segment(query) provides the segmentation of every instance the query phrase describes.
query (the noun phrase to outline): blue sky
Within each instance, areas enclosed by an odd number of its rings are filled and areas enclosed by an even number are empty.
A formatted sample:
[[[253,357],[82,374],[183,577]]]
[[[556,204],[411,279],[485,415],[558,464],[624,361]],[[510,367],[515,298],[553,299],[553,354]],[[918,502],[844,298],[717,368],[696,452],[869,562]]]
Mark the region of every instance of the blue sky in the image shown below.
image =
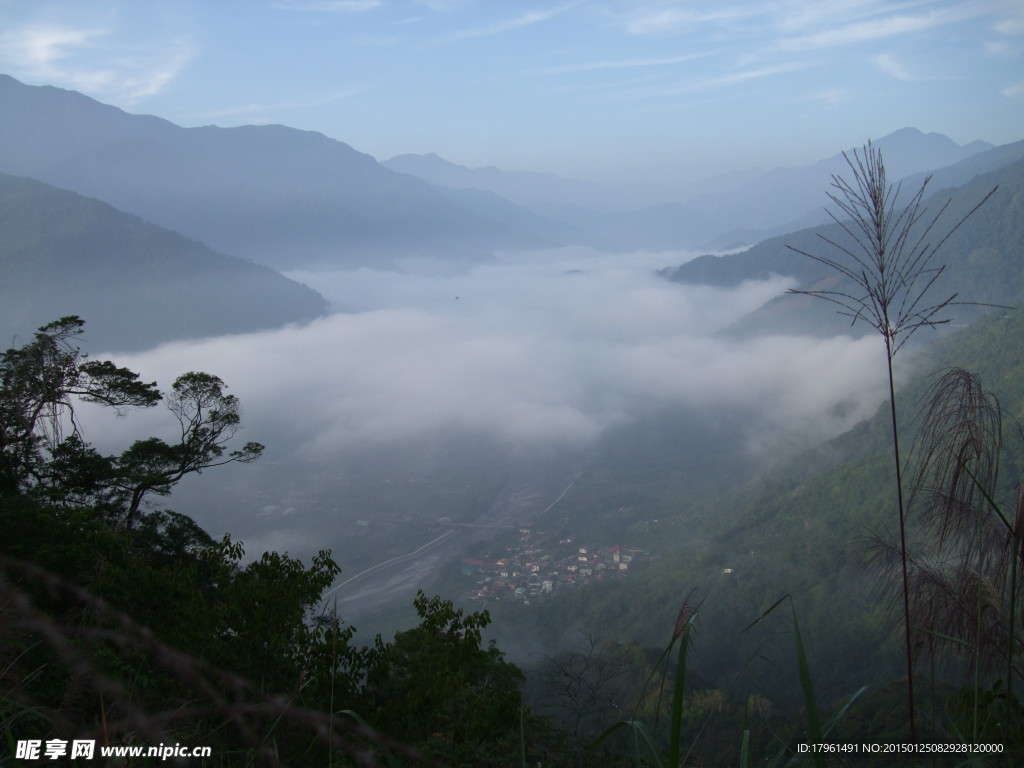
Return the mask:
[[[1024,3],[1019,0],[835,0],[811,2],[800,0],[571,0],[553,3],[485,0],[118,0],[0,0],[0,70],[25,82],[72,88],[132,112],[159,115],[181,125],[275,123],[322,132],[383,160],[396,154],[434,152],[463,165],[551,171],[601,181],[652,181],[667,183],[735,169],[805,164],[906,126],[944,133],[960,143],[981,139],[999,144],[1024,138]]]

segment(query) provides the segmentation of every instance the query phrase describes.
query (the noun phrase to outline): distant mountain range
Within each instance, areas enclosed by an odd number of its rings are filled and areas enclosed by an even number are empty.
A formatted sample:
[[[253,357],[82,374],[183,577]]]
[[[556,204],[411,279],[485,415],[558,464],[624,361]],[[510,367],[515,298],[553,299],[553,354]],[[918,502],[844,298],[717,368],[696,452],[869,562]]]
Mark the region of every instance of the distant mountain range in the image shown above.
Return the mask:
[[[648,201],[652,191],[609,187],[547,174],[502,171],[493,167],[471,169],[453,164],[436,155],[402,155],[383,162],[385,166],[455,190],[473,188],[500,194],[550,219],[555,219],[600,237],[608,247],[620,249],[691,249],[701,247],[730,248],[825,221],[825,193],[833,174],[842,174],[847,168],[842,152],[809,166],[724,175],[709,181],[705,192],[684,200]],[[915,128],[905,128],[874,141],[887,159],[890,175],[893,180],[947,166],[993,148],[991,144],[978,141],[962,146],[937,133],[925,134]]]
[[[386,167],[400,173],[417,177],[444,188],[465,190],[474,189],[487,191],[499,195],[516,204],[533,210],[550,205],[570,204],[605,212],[649,205],[668,199],[665,191],[648,187],[605,185],[583,180],[566,178],[555,174],[525,171],[507,171],[493,166],[470,168],[449,161],[434,153],[400,155],[380,162]]]
[[[410,255],[442,255],[447,258],[475,258],[497,248],[529,249],[565,243],[545,236],[566,227],[536,220],[538,216],[484,199],[469,205],[418,179],[388,170],[369,156],[321,134],[277,125],[183,128],[156,117],[132,115],[69,90],[25,85],[10,77],[0,75],[0,172],[30,177],[92,197],[206,243],[219,251],[276,267],[377,265]]]
[[[608,186],[546,174],[459,166],[435,155],[402,155],[381,163],[345,144],[318,133],[276,125],[184,128],[154,116],[131,115],[72,91],[26,85],[0,74],[0,172],[30,177],[98,199],[200,241],[219,251],[282,269],[397,265],[416,256],[475,262],[495,251],[585,245],[611,251],[727,249],[821,222],[829,176],[845,168],[841,153],[806,167],[731,174],[708,180],[704,193],[686,200],[666,198],[663,190]],[[992,149],[982,141],[961,146],[943,136],[907,128],[878,139],[894,178],[950,166]]]
[[[95,200],[27,178],[0,174],[0,324],[2,349],[29,338],[40,325],[74,313],[86,320],[86,341],[91,349],[140,349],[165,341],[250,331],[310,320],[327,312],[326,300],[312,289],[288,279],[269,268],[212,251],[209,247]]]

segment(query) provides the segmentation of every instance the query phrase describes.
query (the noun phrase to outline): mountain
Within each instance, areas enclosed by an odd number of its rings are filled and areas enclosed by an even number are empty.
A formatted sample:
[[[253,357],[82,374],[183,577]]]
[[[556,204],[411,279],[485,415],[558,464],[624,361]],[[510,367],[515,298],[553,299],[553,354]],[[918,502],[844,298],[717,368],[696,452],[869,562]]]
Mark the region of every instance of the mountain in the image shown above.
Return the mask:
[[[389,170],[348,145],[315,132],[295,130],[281,125],[183,128],[156,117],[132,115],[74,92],[51,87],[29,87],[8,76],[0,76],[0,172],[30,177],[108,202],[116,207],[205,242],[216,250],[278,267],[382,264],[410,255],[474,259],[495,248],[532,248],[563,244],[523,228],[526,224],[480,214],[421,180]]]
[[[705,217],[707,228],[720,236],[736,229],[763,229],[788,225],[813,212],[820,212],[827,202],[822,192],[829,187],[833,175],[845,175],[849,170],[842,152],[811,165],[767,171],[737,186],[694,197],[685,201],[686,207]],[[983,141],[961,146],[941,134],[933,133],[926,134],[914,128],[905,128],[873,141],[874,146],[881,150],[886,162],[889,177],[893,180],[951,165],[992,147]]]
[[[1024,157],[1024,140],[983,150],[963,160],[935,170],[913,174],[905,177],[901,181],[904,193],[918,189],[925,180],[929,177],[929,189],[933,191],[964,185],[976,177],[1010,165]]]
[[[453,163],[434,153],[422,154],[404,154],[382,161],[382,165],[400,173],[411,175],[449,189],[476,189],[494,193],[518,205],[542,212],[553,206],[567,205],[593,209],[601,213],[653,204],[666,199],[666,192],[648,187],[612,186],[553,174],[527,171],[508,171],[492,166],[472,168]]]
[[[139,349],[172,340],[251,331],[311,320],[327,311],[326,300],[312,289],[288,279],[269,268],[217,253],[204,245],[95,200],[27,178],[0,174],[0,325],[8,345],[17,336],[26,340],[39,326],[65,315],[76,314],[87,321],[87,338],[92,348]]]
[[[952,226],[996,186],[997,192],[949,238],[936,258],[947,267],[933,288],[935,297],[957,293],[960,301],[1014,305],[1024,294],[1024,270],[1020,261],[1024,248],[1024,158],[1002,168],[982,174],[961,187],[937,190],[926,202],[926,208],[934,214],[948,202],[948,207],[937,225],[936,233]],[[694,284],[737,285],[745,280],[764,279],[774,274],[796,278],[799,288],[824,287],[824,281],[837,279],[827,266],[791,250],[789,246],[813,253],[828,253],[824,237],[842,243],[845,235],[837,224],[833,224],[772,238],[742,252],[723,256],[704,255],[664,273],[670,280]],[[849,319],[835,314],[833,307],[805,296],[784,295],[775,299],[734,326],[731,331],[744,334],[850,332]],[[958,323],[977,316],[977,308],[961,307]],[[1014,143],[1015,150],[990,150],[998,157],[1012,157],[1021,147]],[[842,290],[841,283],[831,286]]]
[[[604,186],[551,174],[507,171],[495,167],[469,168],[451,162],[435,154],[397,156],[383,162],[385,166],[450,189],[478,189],[500,195],[550,220],[560,221],[578,233],[592,233],[591,242],[613,250],[673,250],[701,248],[724,250],[826,222],[823,190],[828,188],[832,176],[848,170],[842,152],[809,166],[731,173],[709,179],[703,192],[680,201],[664,190]],[[970,176],[967,159],[991,149],[991,145],[978,141],[962,146],[942,135],[905,127],[874,142],[889,160],[889,172],[894,179],[964,162],[961,174],[951,173],[945,185],[965,182],[973,175],[997,167],[979,164]]]

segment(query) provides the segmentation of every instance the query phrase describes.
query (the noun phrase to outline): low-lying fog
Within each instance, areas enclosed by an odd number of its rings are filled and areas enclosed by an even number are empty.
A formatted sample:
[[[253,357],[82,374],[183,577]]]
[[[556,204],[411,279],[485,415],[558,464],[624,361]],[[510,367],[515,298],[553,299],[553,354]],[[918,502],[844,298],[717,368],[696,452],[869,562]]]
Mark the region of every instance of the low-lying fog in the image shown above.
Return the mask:
[[[668,408],[741,409],[751,414],[743,438],[750,450],[768,452],[833,436],[871,413],[883,399],[883,354],[877,339],[771,337],[743,340],[720,338],[714,333],[790,287],[784,278],[726,289],[680,285],[658,277],[655,270],[687,260],[682,254],[606,255],[583,249],[503,255],[468,270],[448,273],[440,264],[420,263],[404,273],[367,270],[289,274],[326,294],[339,312],[309,325],[259,333],[168,344],[140,354],[116,355],[116,359],[167,389],[176,375],[192,369],[218,374],[241,400],[245,427],[238,439],[264,441],[268,450],[259,465],[214,470],[193,482],[198,497],[236,476],[251,486],[280,481],[280,475],[256,467],[286,467],[293,479],[344,456],[370,452],[380,461],[416,445],[443,444],[449,435],[469,436],[508,456],[586,449],[609,430]],[[90,413],[86,432],[100,448],[112,451],[130,437],[153,434],[174,438],[169,416],[159,408],[119,420]],[[259,545],[297,550],[322,538],[321,532],[276,543],[266,528]],[[183,507],[219,536],[223,529],[209,516]],[[261,496],[275,504],[272,487]]]

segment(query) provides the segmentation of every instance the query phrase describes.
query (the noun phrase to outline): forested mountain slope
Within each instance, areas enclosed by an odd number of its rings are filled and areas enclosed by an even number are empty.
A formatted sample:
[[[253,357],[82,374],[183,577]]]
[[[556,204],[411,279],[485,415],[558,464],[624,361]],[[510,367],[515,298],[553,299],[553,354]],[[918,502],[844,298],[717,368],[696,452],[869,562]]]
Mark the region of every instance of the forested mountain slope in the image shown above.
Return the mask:
[[[884,404],[875,417],[820,447],[806,453],[751,486],[740,479],[715,497],[672,505],[647,513],[658,518],[658,536],[667,554],[631,578],[574,591],[534,610],[496,609],[500,630],[543,639],[547,643],[569,642],[578,629],[600,633],[602,637],[654,647],[666,645],[682,600],[692,588],[703,599],[699,632],[689,661],[699,675],[740,700],[753,692],[795,712],[802,702],[789,612],[752,629],[746,629],[780,598],[790,595],[798,615],[820,703],[827,708],[865,684],[876,690],[902,675],[897,618],[883,595],[886,582],[872,564],[880,552],[871,542],[876,536],[891,541],[897,524],[888,407]],[[897,358],[897,365],[916,374],[897,396],[905,452],[913,441],[923,400],[940,372],[953,366],[968,367],[998,397],[1007,414],[1001,484],[995,496],[1011,509],[1015,486],[1024,476],[1024,455],[1016,419],[1024,418],[1024,312],[1001,310],[916,354]],[[920,545],[919,512],[911,507],[911,542]],[[677,480],[664,474],[647,482],[668,486]]]
[[[933,216],[948,202],[948,206],[934,232],[944,232],[964,216],[996,186],[998,191],[951,236],[936,256],[936,262],[946,264],[945,272],[934,286],[935,295],[959,293],[959,300],[1007,305],[1024,289],[1024,271],[1021,267],[1024,250],[1024,161],[1018,160],[1002,168],[978,176],[969,183],[954,189],[936,190],[931,187],[925,217]],[[826,287],[843,290],[835,275],[824,265],[798,253],[794,249],[827,256],[839,253],[822,238],[848,242],[838,224],[805,230],[767,240],[743,252],[722,256],[705,255],[663,273],[671,280],[694,284],[735,285],[745,280],[764,279],[774,274],[794,277],[801,289]],[[739,333],[819,333],[850,332],[849,321],[835,315],[824,302],[810,302],[807,297],[784,296],[770,302],[733,328]],[[955,322],[965,323],[978,315],[965,308]]]
[[[27,178],[0,174],[0,326],[9,337],[29,338],[34,329],[60,316],[75,315],[89,318],[89,343],[104,348],[139,349],[169,340],[245,332],[312,320],[326,311],[326,302],[320,294],[266,267],[215,252],[203,244],[120,211],[107,204]]]

